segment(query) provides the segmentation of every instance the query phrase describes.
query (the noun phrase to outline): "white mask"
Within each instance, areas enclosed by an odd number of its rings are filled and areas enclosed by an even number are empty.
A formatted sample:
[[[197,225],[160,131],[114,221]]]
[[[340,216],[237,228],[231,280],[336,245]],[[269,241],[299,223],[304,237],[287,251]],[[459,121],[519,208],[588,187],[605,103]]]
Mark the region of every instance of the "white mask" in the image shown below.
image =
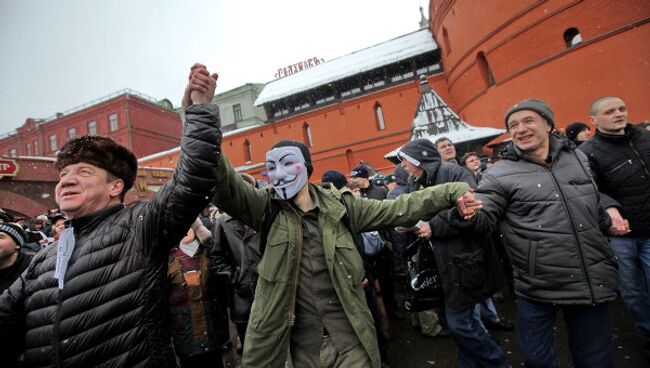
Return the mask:
[[[298,147],[290,146],[276,147],[266,153],[266,165],[269,179],[280,198],[287,200],[293,198],[304,186],[308,180],[308,172],[303,154]]]

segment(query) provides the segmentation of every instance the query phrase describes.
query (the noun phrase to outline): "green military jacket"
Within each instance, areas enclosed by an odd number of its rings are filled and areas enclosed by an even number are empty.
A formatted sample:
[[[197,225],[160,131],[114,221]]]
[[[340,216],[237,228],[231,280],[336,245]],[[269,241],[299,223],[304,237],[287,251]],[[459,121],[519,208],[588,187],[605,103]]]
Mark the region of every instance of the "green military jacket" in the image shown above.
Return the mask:
[[[257,189],[244,182],[222,153],[218,169],[217,181],[213,203],[227,213],[259,231],[262,226],[270,201],[278,201],[281,209],[269,230],[266,248],[258,268],[259,278],[248,326],[243,357],[243,367],[284,367],[289,347],[291,329],[295,318],[294,311],[302,243],[302,229],[299,216],[290,204],[277,198],[273,188]],[[357,232],[362,232],[397,226],[411,226],[421,219],[431,219],[438,211],[453,206],[455,202],[469,187],[466,183],[449,183],[402,196],[397,199],[380,201],[355,197],[348,191],[341,192],[309,184],[310,196],[317,197],[320,206],[318,216],[327,266],[337,294],[359,340],[367,352],[374,368],[380,368],[380,357],[372,317],[368,308],[363,288],[364,270],[362,261],[349,230],[341,220],[347,211],[352,229]]]

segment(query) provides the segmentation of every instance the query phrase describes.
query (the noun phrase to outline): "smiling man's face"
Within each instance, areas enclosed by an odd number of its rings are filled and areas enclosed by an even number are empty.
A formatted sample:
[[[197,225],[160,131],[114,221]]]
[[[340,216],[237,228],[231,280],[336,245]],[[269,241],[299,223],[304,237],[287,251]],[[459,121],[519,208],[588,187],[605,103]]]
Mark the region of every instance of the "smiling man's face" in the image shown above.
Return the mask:
[[[55,199],[60,209],[70,218],[76,218],[99,210],[117,202],[117,198],[123,189],[123,184],[122,180],[116,178],[103,169],[91,164],[80,162],[81,163],[71,164],[63,168],[59,173],[60,179],[55,188]]]
[[[308,178],[308,172],[303,154],[298,147],[287,146],[283,146],[272,149],[266,153],[266,165],[269,178],[278,195],[283,199],[287,200],[292,198],[307,184]]]

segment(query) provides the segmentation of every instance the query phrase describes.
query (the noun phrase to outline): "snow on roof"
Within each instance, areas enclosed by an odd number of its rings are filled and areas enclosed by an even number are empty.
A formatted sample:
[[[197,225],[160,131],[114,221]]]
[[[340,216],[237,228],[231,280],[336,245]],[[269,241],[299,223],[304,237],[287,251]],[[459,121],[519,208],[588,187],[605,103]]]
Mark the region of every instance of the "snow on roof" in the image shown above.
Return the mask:
[[[309,69],[267,83],[255,102],[256,106],[292,95],[361,73],[368,71],[437,49],[437,45],[428,29],[423,29],[393,39],[320,64]]]
[[[463,121],[444,101],[435,91],[431,89],[425,78],[421,83],[421,92],[420,101],[415,114],[412,125],[412,133],[410,141],[422,138],[435,142],[438,138],[445,137],[449,139],[455,144],[473,141],[485,141],[485,143],[491,139],[505,133],[505,130],[486,127],[475,127]],[[394,161],[401,146],[383,156],[387,159]]]

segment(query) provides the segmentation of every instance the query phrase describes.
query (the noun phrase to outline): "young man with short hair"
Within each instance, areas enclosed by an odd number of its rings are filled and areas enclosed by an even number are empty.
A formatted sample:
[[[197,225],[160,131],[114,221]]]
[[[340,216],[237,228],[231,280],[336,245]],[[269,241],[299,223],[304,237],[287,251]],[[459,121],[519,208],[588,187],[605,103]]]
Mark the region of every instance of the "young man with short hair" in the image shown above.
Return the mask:
[[[619,290],[625,304],[634,317],[636,328],[645,338],[645,356],[650,361],[650,293],[648,289],[650,278],[650,131],[644,129],[629,123],[627,106],[622,99],[615,97],[604,97],[594,101],[590,110],[591,121],[597,128],[595,136],[579,148],[587,155],[594,178],[602,195],[604,204],[613,222],[611,230],[610,244],[616,255],[620,266],[618,270],[619,282]]]

